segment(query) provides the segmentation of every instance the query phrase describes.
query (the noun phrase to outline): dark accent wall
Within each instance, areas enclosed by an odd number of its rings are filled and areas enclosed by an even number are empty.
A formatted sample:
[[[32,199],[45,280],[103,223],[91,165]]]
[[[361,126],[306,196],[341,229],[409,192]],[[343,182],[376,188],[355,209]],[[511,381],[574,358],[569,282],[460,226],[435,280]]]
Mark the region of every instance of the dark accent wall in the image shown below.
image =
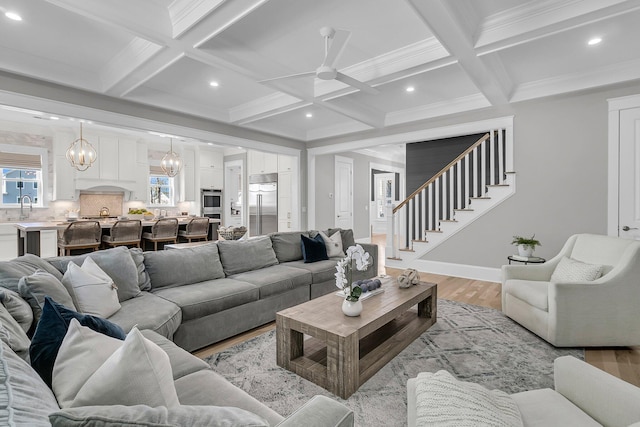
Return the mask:
[[[484,135],[484,133],[478,134],[413,143],[406,144],[406,195],[408,196],[416,190],[422,185],[446,166],[465,150],[472,145]]]

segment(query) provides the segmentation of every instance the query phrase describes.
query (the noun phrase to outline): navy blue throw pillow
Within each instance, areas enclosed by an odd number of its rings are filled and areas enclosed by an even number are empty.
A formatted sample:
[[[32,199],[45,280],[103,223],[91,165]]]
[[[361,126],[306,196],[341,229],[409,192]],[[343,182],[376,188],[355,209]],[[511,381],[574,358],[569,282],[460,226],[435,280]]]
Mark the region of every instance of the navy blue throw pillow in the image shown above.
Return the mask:
[[[111,337],[124,340],[126,335],[122,328],[115,324],[99,317],[78,313],[58,303],[46,295],[41,317],[38,323],[29,348],[31,365],[49,387],[51,387],[53,366],[61,345],[72,319],[77,319],[81,325]]]
[[[303,258],[305,263],[311,263],[323,260],[328,260],[325,243],[321,235],[319,234],[312,239],[308,238],[301,234],[301,243]]]

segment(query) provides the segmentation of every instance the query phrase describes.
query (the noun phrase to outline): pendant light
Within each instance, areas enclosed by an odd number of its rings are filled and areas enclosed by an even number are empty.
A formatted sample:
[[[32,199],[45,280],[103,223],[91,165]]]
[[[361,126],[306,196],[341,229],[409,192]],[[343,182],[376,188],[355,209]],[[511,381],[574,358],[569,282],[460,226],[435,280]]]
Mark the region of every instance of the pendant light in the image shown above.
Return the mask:
[[[173,150],[172,141],[172,137],[170,140],[170,150],[164,156],[161,161],[161,167],[165,174],[170,177],[174,177],[181,171],[182,163],[180,157]]]
[[[82,123],[80,123],[80,138],[79,138],[72,142],[66,152],[66,157],[73,167],[74,167],[79,171],[85,171],[95,162],[97,155],[95,148],[85,139],[83,138],[82,127]]]

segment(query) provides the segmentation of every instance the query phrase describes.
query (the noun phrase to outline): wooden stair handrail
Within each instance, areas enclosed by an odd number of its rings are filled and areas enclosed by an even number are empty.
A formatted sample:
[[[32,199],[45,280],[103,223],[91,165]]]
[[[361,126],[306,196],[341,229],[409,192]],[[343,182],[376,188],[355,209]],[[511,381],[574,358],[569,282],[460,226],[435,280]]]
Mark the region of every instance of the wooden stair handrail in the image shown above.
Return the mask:
[[[393,209],[393,215],[411,200],[414,198],[423,190],[441,176],[454,165],[459,161],[466,156],[478,146],[482,143],[486,141],[490,137],[490,133],[487,133],[481,137],[481,138],[468,148],[451,162],[442,169],[435,175],[423,184],[402,202],[398,206]]]

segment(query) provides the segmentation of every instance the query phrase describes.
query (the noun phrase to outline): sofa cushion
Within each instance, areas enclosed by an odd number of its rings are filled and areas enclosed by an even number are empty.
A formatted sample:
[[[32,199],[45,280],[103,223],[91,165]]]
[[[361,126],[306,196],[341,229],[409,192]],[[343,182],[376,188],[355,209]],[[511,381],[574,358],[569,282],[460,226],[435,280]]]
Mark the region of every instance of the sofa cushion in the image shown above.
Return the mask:
[[[40,317],[44,303],[45,296],[49,296],[56,301],[65,306],[76,311],[76,307],[68,291],[58,278],[53,275],[42,270],[38,270],[31,275],[21,278],[18,284],[20,294],[30,305],[34,315],[34,319],[37,323]]]
[[[145,266],[151,280],[152,289],[181,286],[224,277],[224,274],[218,251],[218,245],[213,242],[195,247],[176,250],[171,250],[151,252],[145,252]]]
[[[156,344],[166,352],[169,357],[174,380],[198,371],[211,369],[209,365],[201,359],[194,356],[168,339],[150,330],[140,330],[143,336]]]
[[[312,263],[304,263],[304,261],[295,261],[284,264],[290,267],[304,269],[312,274],[312,284],[333,280],[335,277],[337,261],[336,259],[331,259]]]
[[[121,347],[114,352],[88,379],[86,383],[81,387],[70,407],[98,405],[147,405],[153,407],[159,406],[174,407],[180,405],[175,388],[168,355],[157,345],[143,337],[139,330],[135,326],[128,334]]]
[[[38,324],[30,345],[30,351],[31,365],[43,379],[47,385],[51,386],[51,378],[54,362],[71,320],[75,318],[84,326],[114,338],[123,339],[127,336],[120,327],[106,320],[93,316],[81,314],[67,308],[57,303],[47,296],[44,305],[41,318]]]
[[[19,426],[42,427],[49,426],[48,414],[60,409],[53,394],[49,388],[27,362],[17,355],[0,340],[0,426]]]
[[[279,262],[288,262],[302,259],[303,255],[300,243],[301,241],[301,236],[309,237],[309,233],[305,231],[306,232],[279,232],[270,234],[269,236],[272,242],[273,249]]]
[[[9,261],[4,261],[0,262],[0,286],[19,293],[18,287],[18,283],[21,278],[32,274],[39,269],[43,270],[53,275],[60,281],[62,277],[62,273],[40,257],[30,254],[28,254]]]
[[[232,407],[204,406],[177,406],[172,408],[160,407],[153,408],[145,405],[126,406],[118,405],[110,406],[91,406],[65,409],[54,413],[50,415],[50,420],[53,427],[84,427],[97,424],[101,427],[120,427],[124,425],[140,427],[185,426],[230,427],[236,426],[269,427],[269,423],[257,415],[241,409]]]
[[[246,240],[228,241],[219,241],[218,246],[222,263],[224,269],[224,273],[228,276],[240,273],[247,271],[256,270],[278,264],[278,259],[277,259],[269,236],[262,236]]]
[[[562,257],[553,272],[550,281],[556,283],[579,282],[592,281],[597,279],[602,276],[603,270],[603,265],[585,263],[577,260],[566,257]]]
[[[555,425],[566,427],[580,427],[601,426],[598,423],[570,401],[559,393],[550,389],[540,389],[512,394],[511,396],[517,404],[521,414],[523,422],[526,426],[537,427],[545,427]]]
[[[256,286],[246,282],[225,278],[196,283],[179,287],[165,288],[154,291],[154,295],[176,304],[182,311],[182,322],[199,318],[247,303],[258,300],[260,292]]]
[[[303,255],[303,259],[305,263],[312,263],[324,260],[328,260],[326,248],[324,241],[321,235],[317,234],[314,238],[308,238],[304,236],[301,236],[301,244]]]
[[[328,236],[332,236],[335,232],[340,231],[341,236],[343,245],[343,249],[345,252],[351,246],[355,246],[356,243],[354,238],[353,229],[329,228],[326,233]]]
[[[259,290],[259,298],[262,299],[302,286],[307,286],[312,283],[311,272],[284,265],[276,265],[258,270],[241,273],[231,276],[230,278],[250,283],[257,286]]]
[[[548,288],[549,282],[539,281],[533,281],[516,279],[506,280],[504,292],[510,294],[519,299],[544,311],[548,311]]]
[[[122,327],[124,331],[129,331],[136,325],[141,329],[150,329],[165,337],[171,339],[182,321],[182,311],[177,305],[173,303],[148,292],[143,292],[137,297],[121,302],[122,308],[108,319],[110,321]]]
[[[136,296],[140,293],[138,268],[129,251],[126,247],[122,246],[114,248],[108,249],[81,255],[50,258],[46,260],[62,273],[66,272],[68,263],[73,262],[79,266],[83,264],[85,257],[91,257],[101,269],[111,277],[118,288],[118,297],[120,302],[125,301]]]
[[[27,359],[30,341],[25,332],[17,321],[12,317],[10,313],[2,303],[0,303],[0,338],[17,354],[23,359]]]
[[[67,270],[64,275],[62,281],[71,296],[78,311],[83,313],[101,317],[109,317],[121,308],[118,298],[117,289],[112,279],[89,257],[87,257],[80,268],[74,263],[68,263]]]
[[[283,417],[241,389],[235,386],[218,374],[210,370],[202,370],[180,378],[175,381],[175,386],[182,405],[210,405],[240,408],[249,411],[262,417],[268,421],[271,426],[274,426],[283,420]]]
[[[52,371],[52,389],[61,408],[70,407],[81,388],[100,366],[123,344],[122,340],[106,336],[80,324],[76,319],[72,319],[66,334],[59,349]]]
[[[20,325],[26,333],[30,330],[33,323],[33,312],[30,306],[17,292],[4,288],[0,288],[0,301],[11,315]]]

